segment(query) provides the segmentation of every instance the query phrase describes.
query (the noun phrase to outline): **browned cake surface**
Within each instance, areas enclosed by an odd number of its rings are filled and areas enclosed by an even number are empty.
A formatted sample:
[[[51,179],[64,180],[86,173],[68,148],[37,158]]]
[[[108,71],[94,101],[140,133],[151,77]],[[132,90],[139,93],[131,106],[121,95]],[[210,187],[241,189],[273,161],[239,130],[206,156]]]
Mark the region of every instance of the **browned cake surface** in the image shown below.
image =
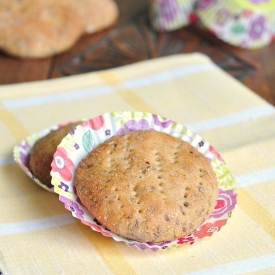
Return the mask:
[[[29,169],[36,178],[43,184],[49,187],[52,187],[51,182],[51,177],[50,173],[51,169],[51,163],[53,159],[53,156],[58,146],[64,137],[74,128],[80,123],[78,122],[76,123],[72,123],[62,127],[56,130],[51,132],[45,136],[39,139],[34,145],[31,152],[29,162]]]
[[[95,217],[101,223],[107,228],[120,236],[142,242],[158,242],[170,240],[185,236],[193,232],[211,213],[215,205],[218,189],[217,180],[208,160],[191,145],[167,134],[151,130],[132,132],[114,136],[98,146],[83,159],[76,171],[76,184],[77,193],[82,203]]]

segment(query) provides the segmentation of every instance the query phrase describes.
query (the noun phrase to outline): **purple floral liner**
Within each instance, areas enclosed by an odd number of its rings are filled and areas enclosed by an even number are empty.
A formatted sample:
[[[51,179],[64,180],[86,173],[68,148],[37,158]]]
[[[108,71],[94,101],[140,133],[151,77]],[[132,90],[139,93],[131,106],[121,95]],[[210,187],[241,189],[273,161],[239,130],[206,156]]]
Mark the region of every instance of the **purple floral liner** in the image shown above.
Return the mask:
[[[222,0],[198,0],[196,12],[202,23],[209,29],[219,38],[228,43],[242,48],[253,49],[264,47],[273,41],[275,36],[275,5],[273,0],[242,0],[244,1],[236,0],[232,1]]]
[[[29,169],[29,159],[32,148],[37,140],[45,136],[52,131],[57,129],[71,122],[65,122],[67,123],[63,123],[56,125],[52,126],[46,129],[44,129],[27,137],[16,144],[13,150],[13,157],[15,161],[18,165],[24,172],[27,176],[31,178],[35,183],[44,189],[50,192],[54,192],[54,188],[53,187],[49,188],[49,187],[43,184],[36,178],[34,176]],[[74,122],[76,121],[71,121]]]
[[[150,18],[153,28],[159,31],[172,31],[188,25],[193,22],[197,19],[195,15],[193,10],[195,4],[197,0],[187,0],[183,1],[173,0],[152,0],[150,8]]]
[[[193,132],[185,127],[169,119],[164,118],[154,114],[138,112],[112,112],[88,120],[79,125],[74,132],[66,136],[58,147],[53,159],[51,172],[54,191],[59,194],[59,200],[64,203],[65,208],[71,211],[72,215],[80,220],[84,224],[90,226],[92,230],[96,231],[107,237],[111,237],[116,241],[122,241],[130,246],[134,246],[141,250],[145,249],[149,249],[153,251],[163,250],[188,244],[192,244],[207,236],[211,236],[215,232],[219,231],[228,221],[236,204],[235,182],[232,174],[217,151],[209,143]],[[141,243],[118,236],[100,224],[87,210],[81,203],[77,196],[74,184],[74,173],[79,163],[92,149],[112,136],[131,131],[153,129],[168,133],[190,143],[208,158],[217,177],[219,185],[219,192],[215,209],[208,219],[194,232],[188,236],[176,240],[159,243]]]
[[[150,18],[151,24],[156,31],[172,31],[188,25],[199,20],[207,28],[220,39],[230,44],[243,48],[253,49],[260,48],[267,45],[273,41],[275,37],[275,4],[274,0],[189,0],[152,0],[150,7]]]

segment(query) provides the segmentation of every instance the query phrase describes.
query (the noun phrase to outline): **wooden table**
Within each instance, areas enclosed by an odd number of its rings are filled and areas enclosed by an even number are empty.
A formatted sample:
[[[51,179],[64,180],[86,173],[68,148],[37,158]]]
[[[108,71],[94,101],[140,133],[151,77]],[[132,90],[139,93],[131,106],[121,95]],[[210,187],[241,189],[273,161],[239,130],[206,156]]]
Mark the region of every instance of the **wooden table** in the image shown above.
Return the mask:
[[[210,33],[197,24],[172,32],[160,33],[155,32],[151,27],[148,20],[148,12],[149,0],[116,0],[120,9],[120,18],[116,25],[111,28],[95,34],[83,36],[73,48],[62,54],[49,58],[37,60],[22,60],[7,56],[3,53],[0,53],[0,85],[33,81],[55,78],[78,74],[111,68],[148,59],[180,53],[200,52],[209,56],[215,63],[273,105],[275,105],[275,42],[267,47],[257,50],[245,50],[231,46],[219,40]]]

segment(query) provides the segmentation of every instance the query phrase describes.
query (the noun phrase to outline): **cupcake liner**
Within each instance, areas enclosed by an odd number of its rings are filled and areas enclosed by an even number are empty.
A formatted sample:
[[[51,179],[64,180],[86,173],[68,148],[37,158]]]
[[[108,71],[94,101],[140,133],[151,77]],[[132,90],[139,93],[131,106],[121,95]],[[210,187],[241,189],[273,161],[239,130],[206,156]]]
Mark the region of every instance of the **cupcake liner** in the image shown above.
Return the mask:
[[[108,113],[88,120],[76,127],[75,131],[64,138],[58,147],[53,159],[51,173],[54,190],[59,196],[60,201],[64,203],[66,209],[70,210],[74,217],[80,219],[83,224],[90,226],[93,230],[98,232],[107,237],[111,237],[116,241],[122,241],[130,246],[134,246],[141,250],[145,249],[149,249],[153,251],[175,247],[179,247],[186,244],[192,244],[206,236],[211,236],[214,232],[219,231],[221,227],[225,225],[235,206],[236,202],[235,184],[233,176],[225,163],[219,154],[207,141],[203,140],[200,136],[188,129],[184,126],[173,121],[151,113],[135,112],[130,112],[126,111]],[[152,129],[163,132],[168,133],[189,143],[197,149],[208,158],[217,177],[219,185],[219,192],[217,200],[217,204],[211,216],[194,232],[188,236],[176,240],[159,243],[142,243],[123,238],[112,232],[100,224],[95,218],[81,203],[77,196],[74,184],[74,178],[75,172],[81,160],[99,144],[114,135],[118,135],[127,132],[139,130],[147,130]]]
[[[149,14],[150,12],[150,20],[152,25],[155,30],[162,31],[170,31],[175,30],[188,25],[192,22],[194,18],[193,13],[194,6],[197,0],[153,0],[151,3]]]
[[[15,161],[24,172],[37,184],[44,189],[50,192],[54,192],[53,187],[49,188],[49,187],[43,184],[36,178],[34,176],[29,169],[29,159],[32,148],[37,140],[45,136],[52,131],[72,122],[76,122],[77,121],[73,121],[64,123],[52,126],[46,129],[44,129],[37,133],[35,133],[27,137],[15,145],[14,149],[13,150],[13,157]]]
[[[253,49],[264,47],[273,41],[275,33],[275,0],[234,0],[230,1],[224,0],[198,0],[196,11],[203,25],[209,29],[220,39],[228,43],[242,48]]]

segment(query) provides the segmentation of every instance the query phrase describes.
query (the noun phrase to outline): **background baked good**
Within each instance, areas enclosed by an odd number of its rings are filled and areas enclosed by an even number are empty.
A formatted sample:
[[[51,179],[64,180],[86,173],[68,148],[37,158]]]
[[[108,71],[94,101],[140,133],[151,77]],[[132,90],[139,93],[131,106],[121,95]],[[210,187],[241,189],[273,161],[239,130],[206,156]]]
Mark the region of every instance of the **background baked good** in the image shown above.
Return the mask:
[[[75,4],[75,8],[80,9],[82,13],[82,15],[84,22],[84,31],[87,33],[92,33],[97,32],[108,27],[112,25],[117,21],[119,13],[118,7],[116,3],[112,0],[72,0]]]
[[[0,49],[8,54],[18,57],[27,58],[45,58],[65,51],[72,47],[83,34],[99,31],[115,23],[118,17],[118,9],[116,3],[112,0],[102,0],[98,1],[94,0],[61,0],[57,1],[53,0],[0,0]]]

